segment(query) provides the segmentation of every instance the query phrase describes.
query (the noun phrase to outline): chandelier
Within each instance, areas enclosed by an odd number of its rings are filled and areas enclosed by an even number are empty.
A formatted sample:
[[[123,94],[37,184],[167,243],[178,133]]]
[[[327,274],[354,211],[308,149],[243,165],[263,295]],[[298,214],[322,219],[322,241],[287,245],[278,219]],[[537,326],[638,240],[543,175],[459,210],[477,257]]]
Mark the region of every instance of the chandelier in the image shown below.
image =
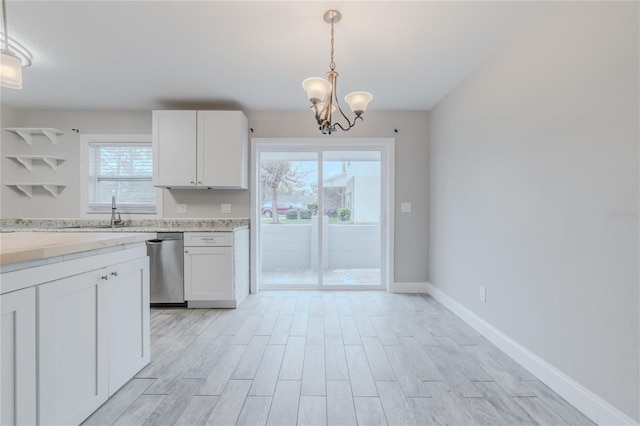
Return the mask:
[[[340,106],[337,96],[337,81],[338,73],[335,69],[334,54],[334,24],[341,20],[341,13],[336,10],[329,10],[324,13],[324,21],[331,24],[331,50],[330,69],[327,73],[327,79],[319,77],[311,77],[306,79],[302,82],[302,86],[306,92],[319,127],[323,134],[330,134],[339,129],[347,131],[353,127],[358,119],[363,120],[362,115],[366,110],[368,103],[374,98],[371,93],[363,91],[352,92],[347,94],[344,99],[355,115],[353,122],[349,119]],[[338,122],[333,122],[333,114],[337,109],[346,121],[345,126]]]

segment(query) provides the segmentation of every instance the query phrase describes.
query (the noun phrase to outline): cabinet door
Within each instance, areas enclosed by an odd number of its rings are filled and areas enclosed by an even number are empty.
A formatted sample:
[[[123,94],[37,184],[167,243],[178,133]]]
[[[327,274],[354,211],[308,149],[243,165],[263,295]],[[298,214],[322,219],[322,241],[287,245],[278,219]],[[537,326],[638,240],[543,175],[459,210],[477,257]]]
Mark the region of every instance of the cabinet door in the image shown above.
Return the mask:
[[[198,111],[198,185],[226,188],[243,189],[248,188],[248,126],[247,119],[241,111]]]
[[[184,268],[185,290],[185,299],[193,301],[204,300],[204,301],[233,300],[234,296],[233,271],[233,258],[232,247],[185,247]]]
[[[153,185],[163,187],[183,187],[196,186],[196,111],[152,111],[153,177]]]
[[[36,421],[36,309],[35,288],[28,288],[0,296],[1,304],[1,316],[0,321],[1,327],[0,342],[1,340],[0,377],[1,386],[0,393],[0,425],[34,425]]]
[[[107,346],[105,281],[101,277],[108,277],[108,271],[106,269],[85,273],[38,286],[38,364],[39,368],[38,399],[39,423],[47,425],[60,424],[79,424],[104,402],[108,396],[108,351]]]
[[[150,361],[149,309],[150,305],[149,294],[149,259],[145,257],[108,267],[109,278],[106,284],[108,300],[108,315],[107,319],[109,339],[109,397],[113,394]]]

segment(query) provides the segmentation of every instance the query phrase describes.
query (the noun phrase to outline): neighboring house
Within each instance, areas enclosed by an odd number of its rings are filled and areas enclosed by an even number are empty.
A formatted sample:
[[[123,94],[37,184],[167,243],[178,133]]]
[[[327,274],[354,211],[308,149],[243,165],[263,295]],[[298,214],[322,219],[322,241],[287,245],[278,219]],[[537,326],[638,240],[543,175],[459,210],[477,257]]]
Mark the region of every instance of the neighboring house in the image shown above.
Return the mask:
[[[338,202],[334,197],[333,203],[329,203],[325,202],[325,208],[339,208],[343,207],[351,209],[351,218],[354,223],[378,223],[380,219],[381,200],[380,199],[380,163],[375,161],[344,161],[344,171],[336,175],[325,178],[323,184],[325,188],[334,188],[333,192],[341,195]]]
[[[325,191],[325,202],[324,208],[325,212],[334,212],[343,207],[351,209],[351,218],[354,223],[379,223],[381,204],[380,195],[380,163],[376,161],[344,161],[342,172],[324,179],[323,184]],[[312,185],[317,188],[317,183]]]

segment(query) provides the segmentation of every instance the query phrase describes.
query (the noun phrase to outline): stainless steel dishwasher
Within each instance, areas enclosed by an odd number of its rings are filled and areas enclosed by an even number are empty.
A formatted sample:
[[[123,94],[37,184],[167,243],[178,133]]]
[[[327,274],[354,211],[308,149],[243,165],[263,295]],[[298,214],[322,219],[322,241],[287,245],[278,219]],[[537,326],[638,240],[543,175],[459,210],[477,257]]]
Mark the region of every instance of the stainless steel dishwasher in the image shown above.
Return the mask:
[[[146,241],[147,245],[147,253],[150,259],[150,298],[151,306],[185,306],[184,289],[184,272],[183,268],[184,262],[183,239],[183,233],[179,232],[159,232],[156,239]]]

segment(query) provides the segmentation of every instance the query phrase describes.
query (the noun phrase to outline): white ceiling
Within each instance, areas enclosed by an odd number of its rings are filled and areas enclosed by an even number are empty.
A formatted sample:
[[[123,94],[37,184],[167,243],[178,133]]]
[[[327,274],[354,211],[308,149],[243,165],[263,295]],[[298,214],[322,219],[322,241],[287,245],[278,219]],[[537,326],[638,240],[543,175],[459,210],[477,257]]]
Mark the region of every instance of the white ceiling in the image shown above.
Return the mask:
[[[24,88],[20,90],[1,89],[2,104],[20,108],[93,109],[144,109],[217,107],[250,110],[292,110],[306,108],[308,103],[300,82],[308,76],[325,76],[329,64],[330,26],[321,19],[324,11],[331,8],[339,9],[344,16],[335,28],[335,68],[340,74],[338,89],[342,95],[354,90],[367,90],[375,95],[369,109],[390,110],[419,110],[430,109],[489,57],[491,53],[540,9],[542,3],[507,1],[471,1],[467,2],[399,1],[176,1],[41,1],[7,0],[8,33],[33,53],[33,65],[23,71]]]

